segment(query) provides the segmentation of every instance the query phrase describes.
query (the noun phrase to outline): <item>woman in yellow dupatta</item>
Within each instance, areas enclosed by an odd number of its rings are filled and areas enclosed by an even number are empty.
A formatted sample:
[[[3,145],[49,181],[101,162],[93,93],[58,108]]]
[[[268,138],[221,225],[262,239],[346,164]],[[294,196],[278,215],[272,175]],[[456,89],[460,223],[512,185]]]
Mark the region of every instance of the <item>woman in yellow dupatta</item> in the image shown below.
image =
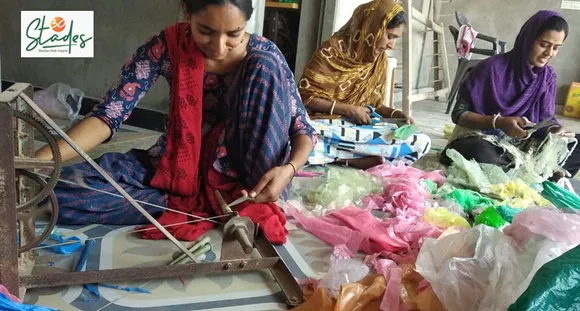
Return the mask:
[[[313,125],[320,136],[314,152],[308,160],[311,165],[334,163],[365,169],[381,164],[386,160],[393,162],[399,160],[409,165],[428,152],[430,148],[430,138],[423,134],[415,134],[404,141],[393,139],[394,126],[385,124],[373,124],[370,107],[383,118],[405,119],[407,123],[415,123],[403,111],[386,107],[387,51],[393,49],[397,39],[402,36],[405,26],[406,16],[401,5],[393,0],[375,0],[361,5],[355,10],[351,19],[336,33],[319,47],[308,64],[299,83],[299,91],[313,121]]]

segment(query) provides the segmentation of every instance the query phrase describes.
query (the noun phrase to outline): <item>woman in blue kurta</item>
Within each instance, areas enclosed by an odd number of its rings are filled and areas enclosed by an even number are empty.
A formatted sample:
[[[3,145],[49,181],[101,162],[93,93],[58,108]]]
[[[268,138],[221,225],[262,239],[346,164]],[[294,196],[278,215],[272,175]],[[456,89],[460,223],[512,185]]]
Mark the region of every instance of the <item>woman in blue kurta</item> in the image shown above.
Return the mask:
[[[232,200],[247,190],[254,201],[241,206],[255,222],[274,223],[278,231],[283,230],[284,219],[274,201],[287,198],[291,178],[306,162],[316,140],[316,133],[310,125],[291,72],[282,54],[270,40],[243,31],[253,9],[250,0],[204,1],[183,0],[189,23],[177,23],[154,35],[134,53],[123,67],[120,76],[99,105],[67,134],[86,150],[110,139],[159,77],[163,76],[172,88],[168,131],[148,151],[132,150],[126,154],[108,153],[97,160],[135,199],[167,207],[203,217],[220,212],[211,190],[219,189],[227,200]],[[61,182],[55,190],[60,206],[59,222],[66,224],[146,224],[146,219],[125,200]],[[64,168],[62,178],[85,182],[90,187],[115,193],[113,187],[105,182],[87,163]],[[177,238],[193,240],[209,227],[209,223],[178,226],[168,228]],[[158,220],[164,225],[187,222],[187,215],[166,211]],[[65,143],[59,142],[64,159],[72,158],[75,154]],[[269,237],[272,241],[285,242],[285,234],[272,231]],[[157,230],[145,233],[145,238],[163,238]],[[157,216],[162,210],[144,204],[147,210]],[[49,158],[46,148],[37,153],[38,158]]]

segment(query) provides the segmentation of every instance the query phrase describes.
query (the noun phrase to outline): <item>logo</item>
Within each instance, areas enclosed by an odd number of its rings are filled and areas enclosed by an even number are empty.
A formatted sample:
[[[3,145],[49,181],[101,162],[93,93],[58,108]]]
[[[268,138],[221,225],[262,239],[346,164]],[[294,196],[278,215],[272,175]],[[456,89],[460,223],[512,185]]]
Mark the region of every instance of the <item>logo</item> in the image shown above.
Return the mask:
[[[94,55],[94,18],[93,11],[21,11],[21,57],[26,58],[92,58]]]

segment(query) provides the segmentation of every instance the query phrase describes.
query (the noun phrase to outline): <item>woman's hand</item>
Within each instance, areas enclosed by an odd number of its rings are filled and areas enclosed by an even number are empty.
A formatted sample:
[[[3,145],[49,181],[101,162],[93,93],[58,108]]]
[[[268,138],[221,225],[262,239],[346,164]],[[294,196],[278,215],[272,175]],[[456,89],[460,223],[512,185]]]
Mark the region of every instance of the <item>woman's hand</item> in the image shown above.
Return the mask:
[[[392,114],[392,118],[400,119],[404,119],[406,120],[405,123],[408,124],[415,124],[415,123],[414,119],[406,115],[403,111],[399,110],[397,110]]]
[[[260,180],[255,187],[251,190],[249,194],[245,191],[242,191],[242,195],[249,195],[250,197],[255,199],[254,202],[259,203],[263,203],[276,202],[281,196],[282,192],[293,178],[295,173],[292,165],[286,163],[286,165],[275,167],[269,170]]]
[[[527,137],[527,133],[522,127],[527,123],[524,119],[520,117],[497,117],[495,124],[497,129],[501,129],[504,133],[511,137],[517,138],[521,139]]]
[[[574,138],[575,136],[575,134],[564,127],[562,126],[555,126],[557,127],[552,127],[549,131],[549,132],[554,134],[557,135],[570,138]]]
[[[345,116],[349,119],[354,123],[358,125],[367,125],[372,123],[372,122],[369,109],[365,107],[355,106],[350,105],[347,110]]]

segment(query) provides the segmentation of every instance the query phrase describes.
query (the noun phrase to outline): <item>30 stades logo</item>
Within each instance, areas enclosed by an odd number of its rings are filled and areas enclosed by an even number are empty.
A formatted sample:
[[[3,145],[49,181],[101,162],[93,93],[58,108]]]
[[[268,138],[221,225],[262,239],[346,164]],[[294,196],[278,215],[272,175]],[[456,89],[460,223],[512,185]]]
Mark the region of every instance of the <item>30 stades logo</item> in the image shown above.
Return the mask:
[[[92,58],[94,54],[94,16],[93,11],[21,11],[21,58]]]

